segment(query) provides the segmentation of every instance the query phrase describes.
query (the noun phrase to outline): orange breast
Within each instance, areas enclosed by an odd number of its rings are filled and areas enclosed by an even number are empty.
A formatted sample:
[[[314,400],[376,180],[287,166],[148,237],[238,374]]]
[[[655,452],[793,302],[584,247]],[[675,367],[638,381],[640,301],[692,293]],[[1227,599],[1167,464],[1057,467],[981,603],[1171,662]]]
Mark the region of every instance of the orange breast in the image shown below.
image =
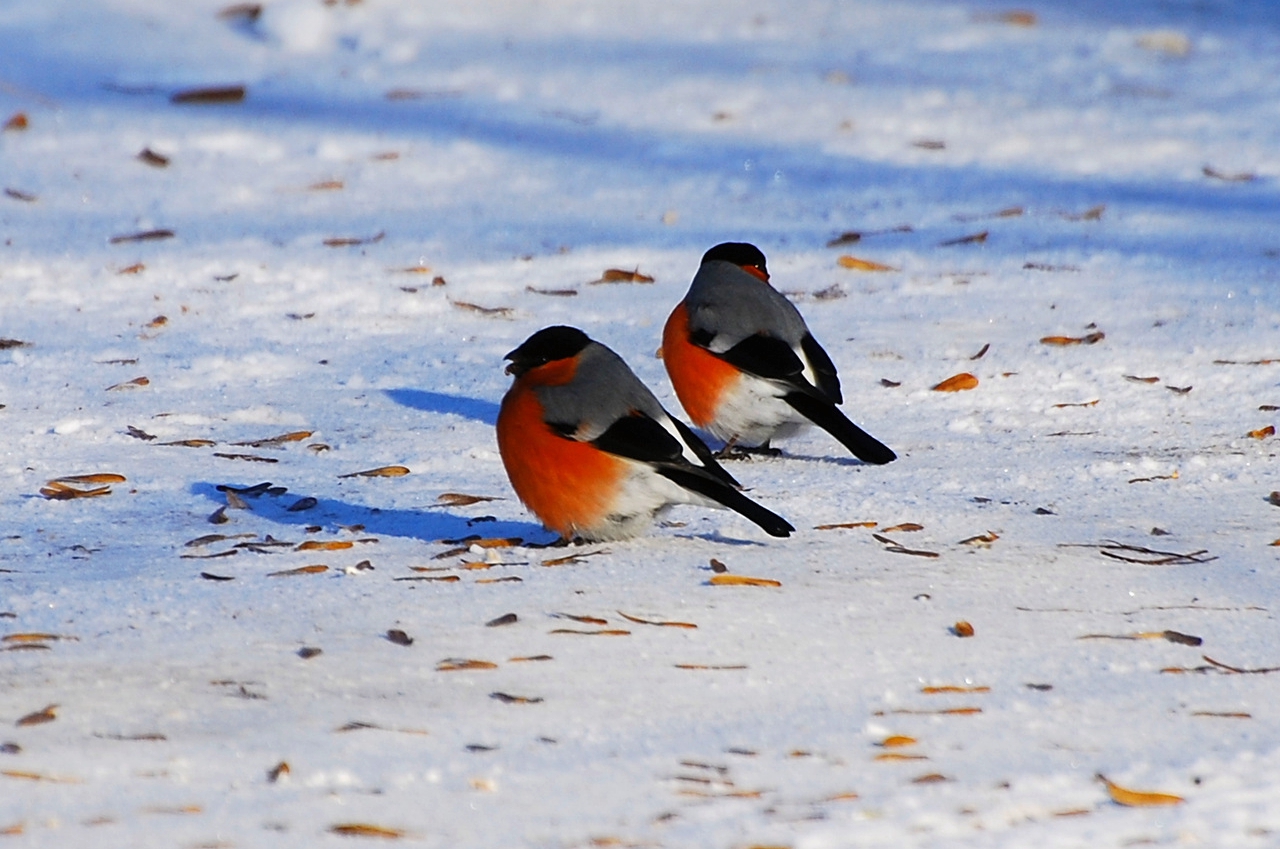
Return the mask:
[[[499,450],[513,488],[520,499],[548,528],[567,538],[572,537],[577,529],[595,526],[608,514],[616,498],[626,471],[624,462],[590,445],[559,436],[545,424],[541,405],[531,385],[537,383],[539,368],[519,378],[503,399],[496,426]]]
[[[697,426],[707,428],[713,422],[722,396],[739,378],[739,370],[706,350],[689,341],[688,314],[683,302],[675,308],[664,327],[663,340],[663,360],[678,398],[691,419]]]

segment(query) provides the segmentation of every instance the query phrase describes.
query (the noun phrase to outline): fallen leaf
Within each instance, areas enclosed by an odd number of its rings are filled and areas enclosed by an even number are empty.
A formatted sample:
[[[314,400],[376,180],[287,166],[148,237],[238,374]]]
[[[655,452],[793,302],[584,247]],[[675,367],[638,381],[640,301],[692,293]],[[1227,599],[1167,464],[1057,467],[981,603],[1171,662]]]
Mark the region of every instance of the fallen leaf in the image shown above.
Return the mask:
[[[413,645],[414,639],[404,631],[399,629],[390,629],[385,634],[385,639],[394,644],[406,647]]]
[[[114,473],[94,473],[90,474],[63,476],[55,478],[52,482],[56,482],[70,484],[110,484],[126,482],[126,477],[122,475]]]
[[[170,229],[165,229],[161,228],[110,237],[109,244],[116,244],[163,240],[175,237],[175,232]]]
[[[1252,182],[1257,179],[1257,174],[1249,172],[1225,172],[1208,165],[1203,167],[1202,172],[1206,177],[1232,183]]]
[[[975,633],[973,626],[965,620],[961,620],[956,622],[952,628],[952,632],[958,637],[964,638],[973,637]]]
[[[281,761],[267,772],[268,781],[271,783],[277,783],[282,777],[287,776],[291,773],[291,769],[289,765],[286,761]]]
[[[924,526],[920,524],[911,522],[904,523],[888,527],[882,529],[883,533],[896,532],[913,532],[923,530]]]
[[[1248,432],[1248,436],[1255,439],[1264,439],[1271,436],[1274,436],[1276,432],[1276,428],[1269,424],[1268,426]]]
[[[896,752],[885,752],[874,755],[873,760],[878,762],[899,761],[909,761],[928,760],[927,756],[919,754],[904,753]]]
[[[410,470],[403,466],[393,465],[340,475],[339,478],[370,477],[398,477],[410,474]]]
[[[861,528],[871,528],[876,527],[877,522],[873,521],[864,521],[860,522],[855,522],[833,523],[818,525],[813,529],[820,530],[844,529]]]
[[[268,438],[231,443],[231,445],[238,447],[251,447],[255,448],[276,447],[287,443],[305,440],[313,435],[313,431],[295,431]]]
[[[448,302],[455,307],[478,313],[482,315],[503,318],[512,318],[515,314],[515,310],[507,307],[486,307],[474,303],[463,301],[457,301],[452,299]]]
[[[637,283],[646,284],[653,283],[655,278],[639,272],[638,267],[634,270],[628,271],[623,269],[611,268],[605,270],[600,278],[591,282],[592,284],[611,283]]]
[[[59,706],[56,704],[50,704],[40,710],[28,714],[16,720],[15,726],[20,727],[24,727],[48,723],[56,720],[57,718],[55,711]]]
[[[951,780],[941,773],[928,773],[912,779],[912,783],[917,784],[924,784],[939,783]]]
[[[162,168],[167,167],[170,163],[170,159],[167,157],[154,151],[148,147],[143,149],[136,157],[139,161],[156,168]]]
[[[744,586],[767,587],[782,587],[781,582],[773,579],[757,578],[731,574],[715,574],[709,580],[709,584],[713,586]]]
[[[1158,383],[1160,379],[1158,376],[1144,377],[1133,375],[1124,375],[1124,379],[1131,382],[1149,384]]]
[[[5,195],[13,199],[24,202],[31,203],[37,202],[38,198],[35,194],[6,186],[4,190]]]
[[[406,836],[407,832],[401,829],[391,828],[365,823],[340,823],[332,826],[328,829],[331,833],[343,836],[369,837],[385,839],[399,839]]]
[[[898,271],[899,269],[873,261],[859,258],[851,255],[841,255],[837,260],[837,264],[841,267],[852,270],[872,272],[889,272]]]
[[[351,549],[355,543],[349,540],[336,540],[328,541],[308,540],[297,545],[294,550],[297,551],[320,550],[327,551]]]
[[[1177,795],[1155,792],[1137,791],[1125,788],[1112,782],[1103,775],[1099,773],[1096,777],[1103,782],[1112,800],[1120,805],[1128,807],[1142,807],[1169,806],[1183,803],[1185,799]]]
[[[980,244],[986,241],[989,235],[989,231],[984,230],[979,232],[943,241],[938,244],[939,247],[955,246],[969,244]]]
[[[1105,339],[1105,333],[1098,331],[1079,337],[1057,336],[1049,336],[1043,337],[1039,340],[1042,344],[1058,346],[1087,345],[1097,344],[1096,343]]]
[[[517,696],[501,692],[490,693],[490,698],[506,704],[538,704],[545,700],[541,697],[531,697]]]
[[[345,185],[343,180],[332,179],[334,180],[326,180],[313,183],[307,186],[307,191],[334,191],[344,189]]]
[[[0,775],[12,778],[34,781],[42,781],[59,784],[76,784],[81,783],[81,779],[68,777],[57,777],[31,771],[23,770],[7,770],[0,770]]]
[[[226,459],[239,460],[253,462],[269,463],[273,464],[279,462],[277,458],[272,458],[249,454],[237,453],[214,452],[213,456]]]
[[[1088,402],[1066,403],[1061,403],[1052,405],[1052,408],[1057,409],[1077,407],[1095,407],[1100,401],[1100,399],[1096,399]]]
[[[39,494],[51,500],[69,500],[81,498],[88,498],[109,495],[112,491],[110,486],[103,486],[90,489],[80,489],[66,485],[56,481],[52,481],[39,490]]]
[[[508,613],[491,620],[485,623],[485,627],[498,627],[516,623],[518,620],[518,615],[514,613]]]
[[[585,615],[578,615],[563,613],[557,613],[552,615],[557,618],[567,619],[585,624],[600,625],[605,625],[609,623],[607,619]]]
[[[33,632],[31,633],[18,633],[7,635],[0,639],[0,642],[21,644],[26,643],[31,643],[65,641],[78,641],[78,637],[46,633]]]
[[[445,492],[436,497],[437,503],[447,506],[467,506],[478,503],[502,500],[500,497],[473,495],[453,492]]]
[[[592,631],[569,629],[553,629],[547,633],[553,634],[589,635],[594,636],[628,636],[632,632],[621,629],[603,629]]]
[[[142,376],[129,381],[124,382],[107,387],[105,391],[114,391],[134,389],[148,386],[150,382],[148,377]]]
[[[175,92],[170,96],[170,101],[175,104],[221,104],[242,102],[246,96],[246,86],[237,84],[184,89]]]
[[[205,439],[188,439],[182,440],[159,443],[159,445],[164,446],[191,447],[210,447],[216,445],[216,441]]]
[[[451,658],[440,661],[436,667],[436,671],[464,671],[485,670],[498,669],[498,664],[484,660]]]
[[[862,238],[862,233],[855,231],[845,231],[827,242],[826,247],[830,248],[839,247],[844,245],[858,243]]]
[[[884,748],[896,748],[916,745],[919,741],[915,738],[904,735],[891,735],[877,744]]]
[[[557,297],[575,297],[580,293],[576,290],[571,288],[549,289],[530,286],[526,286],[525,291],[535,294]]]
[[[293,576],[311,574],[318,574],[328,571],[329,567],[325,565],[316,564],[280,571],[268,573],[266,577]]]
[[[935,686],[922,686],[920,692],[924,694],[978,693],[988,693],[992,689],[988,686],[970,686],[948,685],[939,685]]]
[[[21,131],[29,128],[29,119],[25,112],[17,112],[10,116],[5,122],[3,126],[3,131]]]
[[[961,540],[958,544],[975,546],[980,547],[988,547],[997,540],[999,539],[999,535],[993,532],[986,532],[988,533],[978,535]]]
[[[970,390],[975,388],[979,385],[979,381],[977,377],[970,373],[965,372],[953,376],[933,386],[931,390],[942,392],[953,392]]]
[[[693,623],[677,621],[657,621],[644,619],[627,614],[621,611],[617,611],[620,616],[629,621],[640,624],[644,624],[665,627],[672,627],[688,629],[695,629],[699,626]]]
[[[331,237],[323,239],[323,245],[329,247],[347,247],[371,244],[375,244],[381,241],[385,238],[385,231],[381,231],[369,237]]]

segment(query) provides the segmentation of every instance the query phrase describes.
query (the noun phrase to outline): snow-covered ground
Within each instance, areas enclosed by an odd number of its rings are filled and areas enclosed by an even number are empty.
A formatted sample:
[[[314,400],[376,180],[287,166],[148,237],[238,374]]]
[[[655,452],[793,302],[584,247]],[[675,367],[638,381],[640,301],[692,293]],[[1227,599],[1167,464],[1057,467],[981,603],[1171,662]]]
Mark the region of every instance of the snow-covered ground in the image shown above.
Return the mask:
[[[943,2],[471,2],[268,0],[258,18],[216,2],[43,0],[0,8],[0,339],[0,400],[0,846],[309,847],[391,841],[432,847],[1271,846],[1280,841],[1280,598],[1275,424],[1280,422],[1280,22],[1272,2],[1042,0],[1029,7]],[[680,411],[654,350],[705,249],[722,240],[754,240],[841,369],[850,415],[901,455],[888,467],[861,466],[821,431],[788,442],[785,456],[734,466],[754,497],[802,529],[777,541],[734,514],[684,507],[638,541],[569,549],[467,547],[464,536],[551,541],[510,492],[492,436],[505,353],[545,324],[575,323],[622,354],[674,413]],[[108,495],[59,501],[39,494],[55,477],[88,474],[123,475]],[[1096,775],[1126,788],[1182,796],[1181,805],[1121,807]],[[171,103],[175,91],[244,84],[242,103]],[[781,586],[712,586],[712,561]],[[655,282],[594,284],[607,268],[637,269]],[[950,394],[930,387],[965,371],[979,386]],[[890,266],[889,272],[844,268],[842,255]],[[267,480],[288,492],[226,494]],[[409,475],[342,477],[393,465]],[[1096,339],[1093,344],[1045,345],[1048,336]]]

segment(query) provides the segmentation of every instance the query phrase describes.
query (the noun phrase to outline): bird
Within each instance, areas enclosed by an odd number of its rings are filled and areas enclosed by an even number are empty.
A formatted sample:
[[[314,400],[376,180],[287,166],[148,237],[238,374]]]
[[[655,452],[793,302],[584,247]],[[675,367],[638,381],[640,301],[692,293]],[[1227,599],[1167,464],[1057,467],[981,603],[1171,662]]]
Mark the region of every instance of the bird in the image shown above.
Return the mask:
[[[770,440],[788,437],[812,423],[831,434],[861,461],[879,465],[896,460],[896,453],[852,422],[836,407],[844,401],[835,364],[810,331],[796,307],[770,284],[765,254],[753,244],[727,241],[706,251],[684,299],[672,311],[663,329],[662,357],[676,395],[694,424],[726,442],[721,458],[740,445],[771,453]]]
[[[505,356],[507,373],[515,378],[502,401],[496,423],[497,442],[504,467],[519,499],[544,525],[567,541],[578,539],[589,542],[619,540],[637,536],[667,507],[681,503],[733,509],[775,537],[788,537],[795,529],[789,522],[743,495],[737,481],[717,463],[708,447],[688,426],[670,415],[618,354],[575,327],[553,326],[539,330]]]

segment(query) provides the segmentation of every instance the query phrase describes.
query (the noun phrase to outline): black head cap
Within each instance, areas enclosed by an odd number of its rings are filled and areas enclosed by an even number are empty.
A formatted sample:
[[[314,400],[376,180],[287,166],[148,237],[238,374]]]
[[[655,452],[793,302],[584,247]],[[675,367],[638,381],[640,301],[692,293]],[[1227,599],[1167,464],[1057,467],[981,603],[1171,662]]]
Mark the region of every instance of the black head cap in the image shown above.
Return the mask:
[[[762,251],[751,243],[727,242],[716,245],[705,253],[701,261],[703,263],[715,260],[726,261],[742,267],[756,267],[767,276],[766,258]]]
[[[553,326],[537,331],[518,347],[506,355],[504,359],[512,361],[505,371],[517,376],[547,363],[572,357],[582,351],[592,341],[582,330],[568,326]]]

